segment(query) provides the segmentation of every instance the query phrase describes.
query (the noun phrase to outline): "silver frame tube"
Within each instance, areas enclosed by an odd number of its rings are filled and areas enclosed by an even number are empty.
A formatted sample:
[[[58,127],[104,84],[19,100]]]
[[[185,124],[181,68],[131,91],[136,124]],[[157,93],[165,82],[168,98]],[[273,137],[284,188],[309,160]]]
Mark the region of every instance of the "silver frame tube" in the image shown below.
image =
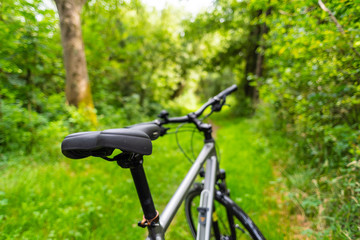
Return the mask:
[[[206,143],[201,151],[199,155],[180,185],[175,193],[169,202],[160,216],[160,224],[163,228],[165,232],[173,219],[180,206],[186,195],[186,194],[192,185],[198,173],[208,157],[213,153],[214,149],[214,143],[212,142],[210,143]]]
[[[201,214],[199,211],[199,217],[197,235],[197,240],[210,239],[211,225],[212,217],[212,213],[215,185],[217,165],[217,160],[216,155],[212,155],[207,161],[206,168],[204,188],[200,196],[200,204],[199,208],[201,208],[206,212],[205,216],[205,220],[200,220]]]
[[[200,236],[203,236],[199,239],[210,239],[211,220],[212,206],[213,206],[214,188],[216,176],[217,162],[215,147],[215,142],[209,142],[204,145],[200,153],[173,196],[168,203],[164,210],[161,214],[159,218],[159,223],[152,227],[148,228],[149,235],[145,240],[163,240],[166,231],[176,214],[183,201],[185,198],[186,194],[193,184],[201,168],[207,159],[207,163],[205,177],[205,186],[203,192],[209,193],[207,196],[207,201],[204,202],[204,206],[210,210],[207,212],[206,223],[206,228],[200,231],[198,227],[198,240]]]

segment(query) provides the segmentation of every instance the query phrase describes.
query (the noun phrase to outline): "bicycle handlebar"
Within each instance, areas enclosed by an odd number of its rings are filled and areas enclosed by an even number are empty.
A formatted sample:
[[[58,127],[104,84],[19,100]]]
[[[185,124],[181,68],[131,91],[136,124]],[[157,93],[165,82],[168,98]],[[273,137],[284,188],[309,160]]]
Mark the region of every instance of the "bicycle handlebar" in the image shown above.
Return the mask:
[[[204,104],[195,112],[194,113],[196,118],[202,115],[203,112],[210,106],[214,106],[215,104],[219,104],[219,103],[223,104],[225,101],[226,96],[234,92],[238,89],[237,85],[234,84],[221,92],[214,97],[211,98]],[[164,120],[163,124],[168,123],[181,123],[190,122],[190,119],[188,115],[184,116],[178,117],[167,118],[167,114],[165,117],[162,117]],[[223,102],[221,103],[221,100],[223,100]],[[219,111],[221,108],[220,106],[220,108]]]
[[[216,97],[221,98],[225,97],[230,94],[234,92],[238,89],[237,85],[233,84],[233,85],[224,90],[217,95]]]

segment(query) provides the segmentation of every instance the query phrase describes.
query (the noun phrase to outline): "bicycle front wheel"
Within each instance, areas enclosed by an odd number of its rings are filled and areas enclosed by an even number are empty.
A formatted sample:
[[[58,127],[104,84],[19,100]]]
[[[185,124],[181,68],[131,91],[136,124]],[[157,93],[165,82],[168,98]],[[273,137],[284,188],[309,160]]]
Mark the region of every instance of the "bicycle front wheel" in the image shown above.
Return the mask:
[[[240,207],[226,195],[218,191],[215,192],[212,219],[211,239],[222,240],[254,239],[255,240],[264,240],[265,238],[254,223]],[[197,207],[199,206],[202,187],[196,187],[190,190],[185,199],[185,212],[187,221],[194,238],[196,238],[198,219],[198,214]]]

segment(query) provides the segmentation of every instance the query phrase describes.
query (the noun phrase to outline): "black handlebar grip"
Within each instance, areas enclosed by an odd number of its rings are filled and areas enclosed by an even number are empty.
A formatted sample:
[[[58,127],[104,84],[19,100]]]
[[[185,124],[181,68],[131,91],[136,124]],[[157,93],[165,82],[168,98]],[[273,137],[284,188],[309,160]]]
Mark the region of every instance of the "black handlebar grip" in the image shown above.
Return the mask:
[[[230,94],[238,89],[237,85],[235,84],[233,85],[219,93],[216,97],[221,98],[222,98]]]

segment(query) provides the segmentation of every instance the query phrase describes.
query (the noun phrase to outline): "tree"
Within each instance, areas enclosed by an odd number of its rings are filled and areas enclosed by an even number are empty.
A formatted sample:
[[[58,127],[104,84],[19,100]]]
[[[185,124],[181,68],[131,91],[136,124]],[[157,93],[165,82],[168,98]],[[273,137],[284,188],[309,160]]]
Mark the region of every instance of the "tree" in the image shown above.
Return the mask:
[[[86,111],[93,123],[96,123],[96,117],[93,111],[94,107],[90,87],[83,42],[82,36],[80,15],[82,8],[86,1],[87,0],[55,0],[59,15],[60,21],[61,38],[63,47],[64,62],[66,73],[66,97],[68,104],[78,107],[83,107],[90,111]]]
[[[264,63],[264,55],[263,53],[265,49],[263,36],[268,33],[269,29],[267,25],[259,21],[259,18],[265,13],[266,16],[270,15],[271,9],[270,7],[266,10],[249,10],[251,19],[255,20],[256,24],[250,24],[249,27],[248,45],[246,50],[245,59],[246,61],[245,70],[244,89],[245,95],[251,99],[253,103],[256,103],[259,98],[258,90],[255,86],[251,85],[249,78],[253,75],[257,78],[263,77]]]

